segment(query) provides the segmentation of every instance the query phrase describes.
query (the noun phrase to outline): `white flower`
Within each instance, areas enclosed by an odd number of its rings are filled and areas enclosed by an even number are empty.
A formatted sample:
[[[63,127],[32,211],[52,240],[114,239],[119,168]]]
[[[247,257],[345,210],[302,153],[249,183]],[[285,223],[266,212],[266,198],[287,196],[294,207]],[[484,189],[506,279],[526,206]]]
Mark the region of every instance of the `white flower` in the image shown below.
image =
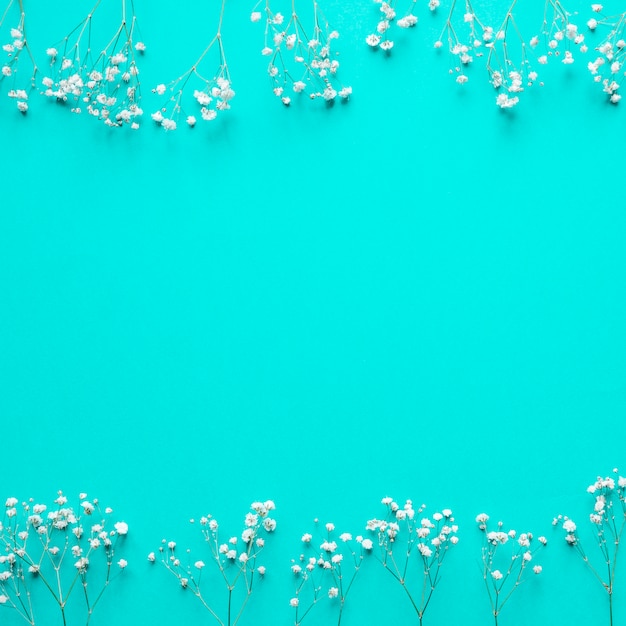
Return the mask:
[[[120,559],[117,563],[120,568],[120,569],[124,569],[127,567],[128,563],[125,559]]]
[[[519,98],[517,96],[513,97],[510,97],[506,94],[499,94],[496,99],[497,104],[500,108],[505,109],[511,108],[519,102]]]
[[[260,566],[257,568],[257,572],[262,576],[264,576],[266,572],[266,570],[265,566]]]
[[[420,553],[423,557],[428,558],[432,556],[432,550],[427,546],[425,544],[419,543],[417,546]]]
[[[413,27],[417,24],[418,20],[417,16],[410,14],[405,16],[397,21],[397,25],[401,28],[409,28]]]
[[[251,14],[250,18],[253,23],[256,23],[260,21],[262,16],[262,14],[261,13],[257,11],[253,11]]]
[[[114,528],[118,535],[126,535],[128,532],[128,525],[127,523],[122,521],[123,522],[119,522],[115,523]]]
[[[298,598],[294,598],[290,599],[290,606],[294,608],[298,607],[299,603],[299,602]]]
[[[77,570],[81,571],[85,571],[89,565],[89,561],[86,557],[82,557],[76,561],[74,565]]]
[[[536,574],[540,574],[542,571],[542,566],[540,565],[535,565],[533,568],[533,572]]]
[[[371,539],[363,539],[361,543],[363,549],[368,550],[366,551],[372,550],[373,546],[373,543]]]
[[[495,570],[491,572],[491,575],[494,580],[500,580],[503,578],[503,574],[498,570]]]
[[[377,47],[379,44],[381,39],[379,35],[371,34],[366,37],[366,43],[371,47]]]
[[[9,599],[8,596],[4,595],[5,594],[0,594],[0,605],[5,604],[7,603]]]
[[[320,549],[326,552],[332,553],[333,552],[337,549],[337,543],[333,541],[331,541],[333,542],[325,541],[320,545]]]
[[[328,597],[330,598],[334,598],[338,597],[339,593],[339,591],[337,587],[331,587],[328,591]]]
[[[150,552],[147,558],[151,563],[154,563],[156,561],[156,557],[154,552]]]
[[[568,533],[572,533],[576,531],[576,525],[572,520],[568,519],[569,520],[564,521],[562,528]]]
[[[189,115],[186,119],[187,124],[191,127],[194,127],[197,121],[195,117],[191,115]]]

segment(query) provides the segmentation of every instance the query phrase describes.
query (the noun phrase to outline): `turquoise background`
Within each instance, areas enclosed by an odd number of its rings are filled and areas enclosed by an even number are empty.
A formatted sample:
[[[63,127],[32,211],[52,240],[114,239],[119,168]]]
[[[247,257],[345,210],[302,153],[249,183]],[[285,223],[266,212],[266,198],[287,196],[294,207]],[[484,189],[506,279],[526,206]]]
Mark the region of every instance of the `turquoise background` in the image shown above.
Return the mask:
[[[212,124],[165,134],[146,115],[158,106],[149,89],[184,72],[213,35],[216,7],[137,1],[136,10],[148,52],[141,62],[146,114],[139,132],[113,131],[33,95],[28,116],[19,115],[7,97],[0,98],[3,185],[0,197],[0,409],[3,495],[52,501],[58,489],[98,497],[131,524],[125,554],[131,565],[95,612],[92,625],[210,623],[209,615],[145,556],[166,537],[191,546],[198,540],[187,520],[211,512],[236,534],[251,500],[273,498],[279,527],[265,553],[268,574],[240,624],[290,624],[293,587],[289,567],[315,517],[358,535],[369,518],[382,515],[382,496],[454,509],[462,540],[447,561],[425,623],[472,626],[493,623],[479,571],[480,537],[473,518],[483,510],[511,527],[547,535],[552,542],[542,556],[544,574],[517,590],[500,624],[607,625],[606,595],[550,522],[557,513],[573,515],[592,549],[587,484],[624,464],[626,215],[620,179],[620,154],[626,127],[622,105],[609,107],[579,58],[573,67],[548,66],[545,87],[527,91],[514,111],[498,111],[483,67],[476,63],[464,89],[448,75],[449,58],[430,49],[445,20],[445,10],[433,18],[422,3],[418,29],[398,35],[392,56],[367,50],[363,39],[376,25],[376,8],[366,0],[326,0],[325,15],[340,32],[341,79],[355,90],[349,104],[297,101],[287,110],[274,98],[264,69],[262,26],[249,23],[250,5],[234,2],[226,7],[224,39],[235,90],[232,110]],[[372,566],[357,582],[342,625],[417,623],[399,586]],[[31,44],[42,54],[84,16],[90,4],[31,1],[27,5]],[[541,26],[543,4],[534,0],[518,10],[532,32]],[[616,624],[626,619],[626,573],[617,571]],[[99,10],[103,33],[117,26],[118,3],[105,2]],[[321,606],[304,623],[334,623]],[[479,7],[489,15],[502,16],[504,3]],[[4,611],[2,623],[19,623]],[[45,624],[61,623],[53,612]]]

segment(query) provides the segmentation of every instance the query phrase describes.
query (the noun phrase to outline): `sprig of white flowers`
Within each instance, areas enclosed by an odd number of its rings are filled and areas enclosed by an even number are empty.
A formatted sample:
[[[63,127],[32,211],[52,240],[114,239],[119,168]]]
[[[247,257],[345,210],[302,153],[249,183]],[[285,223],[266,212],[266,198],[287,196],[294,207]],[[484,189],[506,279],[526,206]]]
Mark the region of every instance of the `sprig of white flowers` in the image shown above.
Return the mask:
[[[115,562],[118,543],[128,532],[128,525],[125,521],[111,522],[112,508],[102,510],[97,499],[88,499],[85,493],[80,494],[78,507],[73,508],[59,491],[53,506],[37,503],[33,499],[20,503],[16,497],[6,499],[3,519],[0,524],[0,605],[14,609],[25,621],[34,626],[39,623],[39,616],[33,605],[31,589],[41,583],[49,592],[58,606],[64,626],[67,624],[67,607],[76,590],[82,588],[85,605],[87,626],[104,592],[116,575],[127,567],[127,561],[121,558]]]
[[[312,1],[313,17],[313,26],[311,31],[307,31],[298,13],[295,0],[291,0],[290,14],[287,18],[280,12],[274,10],[271,0],[261,0],[250,16],[253,22],[265,21],[264,46],[260,53],[268,59],[268,71],[274,95],[280,99],[284,105],[289,106],[296,94],[306,94],[312,99],[320,98],[329,103],[333,102],[337,99],[348,100],[353,90],[350,86],[344,86],[337,77],[339,63],[333,50],[334,41],[339,38],[339,32],[331,29],[316,0]],[[263,1],[264,18],[261,11],[257,10]]]
[[[169,100],[167,104],[155,112],[151,116],[154,121],[166,130],[175,130],[181,113],[185,116],[186,124],[190,127],[194,127],[198,121],[196,115],[205,121],[213,121],[220,112],[230,109],[230,103],[235,96],[225,53],[222,36],[222,26],[226,0],[222,0],[216,34],[192,66],[179,77],[167,84],[160,84],[152,91],[160,96],[167,94]],[[204,75],[203,61],[208,60],[209,54],[213,49],[217,54],[217,72]],[[186,114],[183,104],[186,91],[193,89],[193,99],[197,110]]]
[[[314,549],[314,539],[311,533],[303,534],[301,540],[308,554],[304,552],[296,559],[292,560],[291,570],[296,580],[295,596],[290,600],[290,604],[295,610],[295,626],[299,626],[320,599],[327,597],[332,602],[337,604],[337,624],[340,626],[346,600],[366,555],[370,553],[374,542],[359,535],[354,538],[351,533],[345,532],[337,535],[334,523],[325,523],[324,528],[325,532],[318,549]]]
[[[387,2],[383,0],[373,0],[376,4],[380,5],[379,10],[379,19],[377,23],[375,32],[368,35],[365,40],[368,46],[374,49],[379,48],[386,52],[390,52],[394,45],[394,41],[391,36],[395,28],[408,29],[414,27],[418,22],[418,18],[414,13],[414,8],[417,0],[411,0],[408,7],[399,19],[397,16],[396,4],[395,0],[391,0]],[[431,10],[435,10],[439,5],[439,0],[432,0],[429,4]]]
[[[595,497],[593,509],[589,516],[590,521],[594,529],[601,559],[596,567],[584,549],[579,536],[578,528],[575,522],[566,516],[560,515],[553,519],[553,526],[561,525],[566,534],[565,540],[569,546],[573,547],[607,593],[609,601],[609,624],[613,626],[613,600],[618,551],[626,525],[626,477],[619,476],[617,468],[612,471],[617,476],[617,480],[610,476],[604,478],[599,476],[594,483],[587,488],[587,492]]]
[[[485,45],[493,41],[494,35],[494,29],[490,26],[484,24],[477,14],[470,0],[464,0],[463,6],[456,0],[452,0],[448,14],[442,32],[434,44],[435,50],[443,50],[445,40],[452,61],[449,73],[454,76],[457,83],[464,86],[469,80],[468,69],[476,58],[484,57],[485,51]]]
[[[572,21],[572,15],[559,0],[546,0],[544,8],[544,16],[540,36],[534,36],[529,43],[533,49],[541,45],[538,61],[544,66],[551,57],[560,58],[562,64],[568,66],[573,64],[575,60],[576,47],[582,54],[586,53],[588,49],[585,43],[585,37],[579,30],[578,26]]]
[[[72,102],[72,113],[81,113],[83,105],[89,115],[104,122],[108,127],[120,127],[127,124],[134,129],[139,128],[139,120],[143,113],[141,106],[141,89],[137,59],[137,54],[143,54],[146,48],[145,44],[137,38],[137,23],[133,0],[121,0],[121,21],[115,32],[94,60],[92,56],[91,34],[93,17],[102,0],[97,0],[91,11],[62,41],[46,50],[50,63],[50,75],[43,78],[44,95],[60,103]]]
[[[2,36],[2,50],[5,56],[0,63],[0,84],[5,85],[9,80],[13,83],[7,93],[9,98],[15,100],[17,108],[21,113],[25,114],[29,107],[28,103],[30,92],[35,85],[35,80],[38,69],[36,62],[27,38],[25,25],[26,19],[23,0],[18,0],[19,18],[15,21],[18,23],[5,34],[3,28],[9,16],[13,16],[15,0],[10,0],[0,18],[0,36]],[[24,68],[25,62],[30,64],[31,77],[28,81],[20,80],[20,67]],[[23,60],[25,52],[27,60]]]
[[[526,43],[514,16],[513,10],[518,0],[513,0],[501,25],[486,44],[488,48],[487,67],[491,83],[498,93],[495,104],[504,109],[514,107],[519,100],[519,95],[525,88],[533,85],[537,80],[538,74],[531,66]]]
[[[547,539],[542,535],[535,542],[532,532],[518,533],[514,530],[505,531],[502,521],[497,522],[497,530],[488,530],[489,515],[482,513],[476,517],[476,521],[483,534],[482,559],[482,572],[496,626],[498,626],[500,613],[508,602],[514,592],[526,579],[526,574],[530,568],[536,574],[542,573],[542,566],[537,564],[531,567],[536,551],[547,545]],[[506,555],[501,553],[506,549]]]
[[[600,84],[611,103],[616,104],[621,100],[621,95],[618,91],[624,80],[624,63],[626,59],[626,37],[625,33],[626,19],[626,11],[616,16],[606,16],[603,12],[603,6],[599,4],[593,4],[592,9],[594,16],[587,21],[587,27],[592,31],[598,30],[603,33],[603,38],[600,44],[595,48],[598,54],[594,60],[588,62],[587,66],[595,82]]]
[[[436,587],[440,580],[440,571],[444,560],[450,547],[458,543],[458,527],[454,522],[454,518],[450,509],[445,509],[430,516],[421,516],[426,507],[422,504],[416,511],[411,500],[407,500],[402,507],[390,497],[381,499],[386,508],[386,516],[382,519],[373,518],[367,522],[366,529],[375,535],[379,549],[378,559],[383,566],[403,588],[417,614],[420,626],[423,624],[424,616]],[[419,582],[410,587],[414,578]]]
[[[265,546],[265,538],[261,536],[262,532],[271,533],[276,529],[276,521],[268,514],[276,508],[274,502],[269,500],[264,502],[253,502],[244,520],[244,528],[240,536],[231,536],[225,540],[220,538],[218,522],[210,515],[201,517],[199,523],[203,539],[209,550],[207,562],[201,559],[192,560],[190,549],[186,551],[186,562],[181,561],[176,542],[164,539],[159,550],[159,560],[176,579],[181,587],[190,591],[221,626],[237,626],[252,592],[256,575],[264,576],[266,571],[264,565],[257,565],[258,556]],[[226,617],[220,615],[215,605],[214,581],[210,579],[211,574],[205,570],[212,562],[217,568],[217,578],[225,582],[227,593],[227,613]],[[148,561],[156,562],[158,556],[153,552],[148,555]],[[235,592],[239,589],[242,593],[236,597]]]

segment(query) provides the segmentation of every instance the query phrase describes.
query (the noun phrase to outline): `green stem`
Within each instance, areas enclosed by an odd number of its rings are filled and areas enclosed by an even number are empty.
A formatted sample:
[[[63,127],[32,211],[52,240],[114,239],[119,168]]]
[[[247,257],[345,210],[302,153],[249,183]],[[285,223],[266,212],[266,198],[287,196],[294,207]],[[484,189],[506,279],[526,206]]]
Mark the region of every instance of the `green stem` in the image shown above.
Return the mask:
[[[231,614],[232,594],[232,589],[233,588],[229,587],[228,604],[228,623],[227,621],[228,626],[231,626]]]

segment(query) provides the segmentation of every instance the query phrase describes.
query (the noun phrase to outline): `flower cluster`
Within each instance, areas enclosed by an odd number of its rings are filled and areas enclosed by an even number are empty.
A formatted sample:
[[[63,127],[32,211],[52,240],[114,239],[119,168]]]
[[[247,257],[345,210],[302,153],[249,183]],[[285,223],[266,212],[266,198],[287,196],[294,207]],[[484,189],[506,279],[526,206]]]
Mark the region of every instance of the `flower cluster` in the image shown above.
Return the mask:
[[[565,540],[567,544],[575,549],[593,574],[608,594],[609,602],[609,623],[613,625],[613,596],[617,559],[617,553],[626,524],[626,477],[619,476],[617,469],[613,469],[616,477],[599,477],[587,488],[587,492],[594,497],[593,508],[589,515],[601,557],[597,568],[584,549],[579,536],[579,531],[575,522],[566,516],[560,515],[554,518],[553,523],[554,527],[560,525],[565,532]]]
[[[394,45],[394,41],[390,36],[394,29],[394,26],[402,29],[408,29],[414,27],[418,22],[418,18],[414,13],[414,8],[417,0],[412,0],[409,6],[402,16],[398,19],[394,0],[387,2],[383,0],[374,0],[375,3],[379,5],[379,19],[376,26],[376,32],[369,34],[366,38],[367,45],[374,49],[379,48],[387,52],[391,51]],[[430,0],[429,7],[434,11],[439,5],[439,0]]]
[[[384,567],[402,586],[417,614],[421,626],[427,608],[440,578],[440,571],[445,557],[450,547],[458,543],[458,527],[454,522],[452,511],[448,509],[433,513],[430,517],[422,515],[425,509],[425,504],[415,510],[412,501],[408,499],[402,507],[390,497],[381,499],[386,508],[386,514],[383,519],[374,518],[367,522],[366,529],[375,535],[379,550],[379,561]],[[419,581],[416,585],[420,593],[409,587],[414,577]]]
[[[337,604],[339,626],[341,622],[345,602],[365,557],[373,548],[373,542],[359,535],[354,538],[351,533],[344,532],[337,536],[334,524],[328,523],[324,525],[325,533],[319,545],[315,542],[312,534],[308,533],[303,534],[301,540],[306,550],[296,559],[292,560],[291,570],[296,580],[295,596],[290,600],[290,604],[295,610],[295,626],[299,625],[321,598],[326,597]]]
[[[20,15],[16,22],[16,26],[10,29],[5,33],[3,27],[8,17],[12,16],[14,0],[10,0],[0,18],[0,29],[3,57],[0,61],[0,83],[6,84],[10,80],[12,84],[8,91],[8,97],[14,100],[19,111],[24,114],[28,111],[28,106],[29,93],[35,83],[35,76],[38,70],[36,63],[25,34],[25,15],[23,5],[23,0],[19,0]],[[27,58],[25,62],[30,64],[31,75],[29,81],[20,80],[20,67],[24,67],[24,53]]]
[[[160,96],[167,94],[169,100],[167,104],[151,114],[153,120],[166,130],[175,130],[181,113],[185,116],[185,122],[190,127],[194,127],[198,121],[196,115],[205,121],[211,121],[217,118],[218,113],[230,109],[230,103],[235,95],[226,58],[222,39],[221,28],[224,14],[225,0],[222,0],[219,20],[216,34],[192,66],[179,77],[167,84],[160,84],[152,91]],[[218,56],[217,69],[214,74],[204,74],[202,62],[209,58],[209,54],[212,50],[216,51]],[[185,113],[184,104],[187,95],[193,89],[193,101],[196,110],[189,113]]]
[[[560,57],[563,64],[569,65],[574,62],[574,51],[576,47],[583,53],[587,51],[584,38],[559,0],[546,0],[541,33],[527,40],[519,28],[513,12],[518,0],[513,0],[500,26],[495,28],[484,23],[477,15],[470,0],[466,0],[461,10],[456,0],[453,0],[445,26],[435,45],[436,50],[443,48],[443,41],[447,40],[449,52],[454,60],[449,72],[456,77],[456,82],[462,85],[469,81],[468,69],[475,59],[488,55],[486,65],[491,85],[497,90],[496,103],[501,109],[510,109],[519,102],[519,94],[537,82],[538,72],[532,66],[528,48],[536,52],[538,65],[546,65],[550,56]]]
[[[91,41],[92,23],[99,1],[81,23],[64,38],[61,43],[46,50],[50,63],[50,73],[43,78],[44,95],[61,103],[72,102],[72,113],[81,113],[84,107],[89,115],[104,122],[108,127],[118,127],[128,124],[134,129],[139,128],[139,120],[142,115],[139,71],[136,60],[138,54],[143,54],[146,48],[145,44],[137,38],[137,24],[132,0],[122,0],[122,15],[120,24],[110,40],[102,47],[99,55],[94,59],[91,54],[92,45]]]
[[[542,566],[537,564],[533,565],[535,552],[547,544],[547,539],[541,535],[535,543],[532,533],[528,532],[518,534],[514,529],[505,532],[502,521],[496,524],[497,530],[490,530],[488,526],[489,516],[482,512],[476,518],[476,522],[483,535],[482,560],[482,572],[496,626],[498,622],[499,615],[517,587],[525,580],[526,573],[530,569],[536,574],[541,574]]]
[[[20,503],[16,497],[6,499],[3,519],[0,523],[0,604],[13,609],[30,624],[34,626],[40,618],[33,605],[31,589],[40,582],[54,598],[65,624],[69,600],[74,597],[73,591],[82,587],[81,596],[85,603],[87,622],[113,578],[128,566],[124,558],[115,560],[119,541],[128,533],[128,524],[123,521],[111,522],[112,508],[102,510],[97,499],[88,499],[86,494],[80,494],[78,506],[72,507],[63,493],[59,492],[52,506],[36,503],[33,499]]]
[[[595,82],[601,84],[603,91],[607,95],[610,102],[616,105],[621,99],[621,95],[618,91],[624,79],[624,63],[626,59],[626,41],[624,31],[626,23],[626,12],[614,17],[610,17],[603,14],[603,6],[599,4],[593,4],[592,9],[595,15],[587,21],[587,26],[591,31],[601,30],[604,34],[602,41],[596,48],[598,54],[594,60],[589,62],[587,66]]]
[[[543,65],[547,64],[550,57],[558,57],[564,65],[572,65],[575,60],[575,53],[577,48],[583,54],[587,52],[584,35],[580,33],[577,25],[571,21],[571,15],[564,7],[559,0],[546,0],[544,11],[544,17],[540,35],[534,35],[530,41],[530,46],[538,52],[538,62]]]
[[[457,0],[453,0],[450,7],[443,30],[434,45],[435,49],[439,50],[443,49],[445,40],[452,59],[449,73],[455,76],[458,84],[463,85],[469,81],[468,70],[475,58],[483,57],[485,53],[485,46],[493,41],[495,35],[493,27],[484,24],[479,18],[470,0],[464,0],[464,6],[460,5]]]
[[[185,561],[181,561],[176,542],[164,539],[159,550],[159,559],[168,571],[173,574],[182,588],[190,590],[218,623],[222,626],[235,626],[239,620],[250,597],[256,575],[263,576],[267,569],[262,565],[257,565],[257,560],[266,543],[262,533],[272,533],[276,527],[276,521],[268,514],[276,508],[274,502],[270,500],[263,502],[253,502],[244,519],[244,528],[239,536],[234,535],[224,539],[220,534],[218,521],[210,515],[200,517],[199,524],[204,542],[208,548],[208,563],[201,559],[191,558],[191,551],[187,549]],[[221,618],[215,603],[215,582],[211,577],[211,572],[205,572],[205,568],[212,568],[211,562],[217,568],[213,570],[218,580],[225,582],[228,594],[227,617]],[[148,560],[154,563],[158,556],[153,552],[148,555]],[[237,589],[241,592],[239,596],[233,595]]]
[[[489,32],[489,41],[485,44],[488,49],[487,64],[491,84],[498,92],[496,103],[500,108],[505,109],[511,108],[519,102],[519,94],[524,91],[525,87],[531,87],[537,80],[538,74],[531,66],[527,51],[527,47],[513,14],[513,10],[516,0],[514,0],[506,15],[504,20],[500,27],[495,33]]]
[[[338,99],[347,100],[352,92],[352,88],[341,84],[337,77],[339,62],[333,53],[333,42],[339,37],[339,33],[331,28],[322,14],[317,2],[313,0],[313,26],[311,36],[308,36],[302,21],[297,12],[294,0],[292,0],[290,13],[288,18],[271,7],[270,0],[265,0],[264,14],[265,28],[265,42],[261,54],[268,58],[268,71],[274,94],[287,106],[291,104],[294,94],[308,94],[311,99],[320,98],[329,103]],[[250,16],[253,22],[263,21],[263,14],[255,9]]]

